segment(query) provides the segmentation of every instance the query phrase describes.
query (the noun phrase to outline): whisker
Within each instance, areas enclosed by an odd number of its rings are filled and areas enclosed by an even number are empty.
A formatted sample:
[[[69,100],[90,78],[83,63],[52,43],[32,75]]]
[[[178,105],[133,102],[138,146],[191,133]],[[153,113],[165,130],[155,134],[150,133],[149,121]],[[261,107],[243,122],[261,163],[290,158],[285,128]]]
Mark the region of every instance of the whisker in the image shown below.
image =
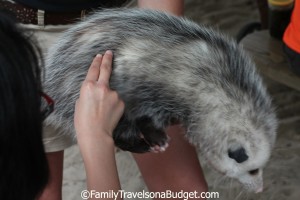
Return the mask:
[[[238,200],[238,199],[241,195],[243,192],[243,190],[241,190],[238,194],[234,200]]]
[[[230,189],[229,193],[230,199],[233,195],[232,193],[233,189],[232,187],[233,183],[233,179],[231,179],[230,182]]]

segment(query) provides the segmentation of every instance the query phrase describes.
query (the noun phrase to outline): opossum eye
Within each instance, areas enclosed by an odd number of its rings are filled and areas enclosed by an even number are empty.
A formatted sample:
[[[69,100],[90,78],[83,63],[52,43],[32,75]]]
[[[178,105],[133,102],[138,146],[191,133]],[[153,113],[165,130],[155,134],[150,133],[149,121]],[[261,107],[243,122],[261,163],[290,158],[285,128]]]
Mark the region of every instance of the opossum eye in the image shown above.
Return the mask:
[[[246,153],[245,149],[242,147],[240,147],[236,149],[230,149],[228,150],[228,154],[229,158],[234,159],[237,163],[241,163],[247,160],[248,159],[248,155]]]
[[[253,176],[258,174],[259,170],[260,169],[253,169],[255,170],[250,170],[249,173],[250,175],[254,175]]]

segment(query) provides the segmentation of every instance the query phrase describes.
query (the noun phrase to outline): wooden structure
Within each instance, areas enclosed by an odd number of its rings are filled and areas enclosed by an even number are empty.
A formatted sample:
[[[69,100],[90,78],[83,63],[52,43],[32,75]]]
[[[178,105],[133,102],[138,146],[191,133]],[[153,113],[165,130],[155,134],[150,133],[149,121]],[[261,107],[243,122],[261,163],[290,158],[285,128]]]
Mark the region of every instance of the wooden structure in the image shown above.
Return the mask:
[[[282,42],[273,38],[271,38],[268,31],[264,30],[265,31],[258,31],[248,35],[241,41],[241,45],[248,51],[253,58],[256,63],[259,72],[263,74],[271,79],[281,83],[297,90],[300,91],[300,77],[292,73],[289,68],[282,50]]]

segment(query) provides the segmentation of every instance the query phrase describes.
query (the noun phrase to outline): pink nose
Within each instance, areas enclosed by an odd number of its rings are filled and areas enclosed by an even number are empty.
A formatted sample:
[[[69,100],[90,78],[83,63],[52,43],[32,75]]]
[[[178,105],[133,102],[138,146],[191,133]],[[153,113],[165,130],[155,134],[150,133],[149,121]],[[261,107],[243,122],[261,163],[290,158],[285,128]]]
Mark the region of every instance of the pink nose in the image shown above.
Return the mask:
[[[263,191],[263,186],[259,188],[255,191],[255,193],[259,193]]]

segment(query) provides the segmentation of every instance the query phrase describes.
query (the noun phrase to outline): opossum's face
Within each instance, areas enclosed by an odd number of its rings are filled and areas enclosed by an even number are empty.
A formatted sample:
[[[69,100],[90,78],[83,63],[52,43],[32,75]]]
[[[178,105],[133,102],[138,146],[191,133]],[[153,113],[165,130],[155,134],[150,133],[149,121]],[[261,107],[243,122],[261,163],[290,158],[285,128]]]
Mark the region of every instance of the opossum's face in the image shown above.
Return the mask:
[[[228,177],[234,178],[241,182],[247,190],[255,192],[261,192],[263,189],[263,169],[269,159],[275,136],[275,132],[276,124],[273,129],[267,128],[263,124],[260,128],[250,120],[237,114],[234,120],[230,117],[229,119],[219,118],[218,122],[208,127],[207,131],[209,135],[204,139],[210,143],[202,145],[200,141],[200,147],[202,146],[203,153],[208,161],[215,169]],[[266,133],[266,130],[274,132],[272,133]],[[269,136],[273,133],[274,139]]]
[[[271,146],[268,141],[264,137],[260,137],[258,133],[256,141],[253,143],[247,141],[247,138],[240,136],[229,137],[223,141],[223,144],[213,149],[207,150],[207,158],[209,162],[215,169],[228,177],[234,178],[241,182],[246,189],[250,191],[257,192],[261,192],[263,189],[263,169],[270,156]]]
[[[257,192],[261,192],[263,189],[263,179],[262,177],[263,173],[263,169],[266,163],[270,156],[270,152],[271,148],[268,142],[263,138],[255,144],[254,145],[249,143],[242,138],[236,139],[229,139],[224,149],[216,155],[220,158],[210,162],[214,167],[222,173],[229,177],[234,178],[241,182],[247,190]]]

